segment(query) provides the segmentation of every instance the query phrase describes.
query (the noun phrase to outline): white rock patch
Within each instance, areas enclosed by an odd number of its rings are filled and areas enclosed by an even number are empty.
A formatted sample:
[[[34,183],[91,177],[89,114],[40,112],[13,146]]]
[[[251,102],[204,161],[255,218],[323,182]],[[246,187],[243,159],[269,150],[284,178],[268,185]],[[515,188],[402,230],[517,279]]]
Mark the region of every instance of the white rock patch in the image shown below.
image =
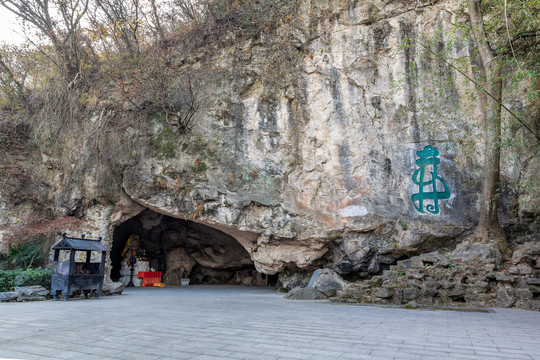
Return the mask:
[[[342,217],[355,217],[364,216],[368,214],[368,210],[363,206],[349,206],[338,211],[338,214]]]

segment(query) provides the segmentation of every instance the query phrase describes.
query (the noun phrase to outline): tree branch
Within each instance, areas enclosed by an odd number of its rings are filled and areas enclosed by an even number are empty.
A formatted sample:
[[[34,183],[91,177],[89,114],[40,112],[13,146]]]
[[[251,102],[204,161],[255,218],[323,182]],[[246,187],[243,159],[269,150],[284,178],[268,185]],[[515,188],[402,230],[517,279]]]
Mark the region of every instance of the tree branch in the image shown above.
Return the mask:
[[[495,55],[493,49],[489,43],[486,34],[484,25],[482,17],[481,6],[482,0],[468,0],[469,6],[469,16],[472,27],[473,35],[483,64],[486,64],[486,66],[494,61]],[[488,69],[485,69],[486,72]]]
[[[511,41],[512,43],[520,39],[540,36],[540,30],[534,30],[532,31],[528,31],[520,33],[514,36]]]
[[[7,65],[2,58],[1,54],[0,57],[0,68],[4,70],[7,74],[10,80],[14,82],[17,88],[17,92],[21,98],[23,102],[27,99],[26,93],[27,94],[26,90],[22,84],[16,79],[13,72]]]
[[[429,52],[435,56],[440,60],[458,72],[474,84],[478,88],[481,90],[488,96],[494,100],[504,109],[510,114],[527,130],[540,142],[540,135],[536,134],[524,121],[507,107],[503,103],[498,100],[482,86],[476,81],[469,76],[461,70],[448,61],[443,57],[434,51],[429,47],[419,41],[419,40],[415,39],[413,40]]]

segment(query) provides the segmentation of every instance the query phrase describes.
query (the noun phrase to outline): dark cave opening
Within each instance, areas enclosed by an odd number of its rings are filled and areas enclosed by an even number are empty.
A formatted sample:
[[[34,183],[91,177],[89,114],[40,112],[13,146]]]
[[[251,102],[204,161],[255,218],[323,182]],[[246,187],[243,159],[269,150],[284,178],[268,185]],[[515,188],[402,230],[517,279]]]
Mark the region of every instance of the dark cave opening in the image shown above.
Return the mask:
[[[113,234],[113,244],[110,254],[112,267],[111,272],[111,280],[116,281],[121,281],[125,283],[129,282],[129,261],[131,250],[136,248],[136,258],[134,276],[136,286],[138,286],[137,271],[160,271],[162,275],[162,281],[167,285],[180,285],[183,279],[190,278],[190,284],[270,285],[271,278],[257,272],[248,252],[234,237],[210,226],[188,220],[179,219],[160,214],[149,209],[145,209],[138,215],[115,227]],[[132,242],[127,241],[131,236]]]

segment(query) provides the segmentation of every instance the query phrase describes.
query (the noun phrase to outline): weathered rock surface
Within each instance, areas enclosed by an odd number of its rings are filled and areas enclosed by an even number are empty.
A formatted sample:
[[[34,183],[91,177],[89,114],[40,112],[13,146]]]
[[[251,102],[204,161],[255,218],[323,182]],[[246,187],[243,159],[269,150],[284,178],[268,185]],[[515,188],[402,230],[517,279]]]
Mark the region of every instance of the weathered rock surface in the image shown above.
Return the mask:
[[[105,282],[103,285],[102,290],[102,294],[105,295],[121,295],[123,291],[125,288],[125,284],[121,282]]]
[[[286,270],[279,273],[278,284],[281,290],[289,291],[297,287],[306,287],[309,283],[312,276],[311,272],[303,271],[292,271],[288,269],[284,269]]]
[[[20,302],[23,301],[38,301],[45,300],[49,297],[50,291],[43,287],[38,285],[34,286],[15,287],[13,292],[8,292],[0,293],[0,301],[6,301],[15,300]]]
[[[534,256],[540,244],[525,247],[520,250],[519,255],[514,257],[513,264],[509,264],[508,269],[496,269],[497,262],[500,258],[500,252],[494,250],[491,244],[479,244],[483,246],[460,246],[454,251],[443,255],[438,252],[429,253],[398,262],[380,275],[367,280],[350,284],[347,289],[337,292],[337,297],[348,302],[406,304],[413,302],[415,306],[429,305],[477,307],[518,307],[537,311],[540,292],[540,270],[529,271],[530,258]]]
[[[330,269],[322,269],[319,273],[313,284],[313,288],[321,292],[327,297],[331,297],[335,295],[337,291],[341,290],[346,289],[347,285],[339,275]]]
[[[335,296],[337,292],[346,289],[348,285],[337,273],[330,269],[319,269],[314,272],[306,286],[305,277],[292,282],[297,284],[300,280],[301,285],[293,287],[284,298],[296,300],[316,300],[329,298]],[[282,283],[282,288],[286,289],[293,283],[289,282]],[[287,280],[292,280],[292,277]]]
[[[471,244],[461,243],[452,253],[452,257],[457,260],[457,259],[473,264],[493,264],[495,268],[499,268],[502,261],[502,257],[501,253],[499,249],[495,243],[483,244]]]
[[[170,62],[184,72],[196,71],[198,104],[191,128],[184,134],[158,114],[139,113],[132,105],[118,106],[116,116],[143,120],[120,131],[106,128],[106,114],[115,98],[125,100],[125,94],[112,91],[93,108],[76,133],[59,136],[54,146],[44,144],[37,150],[39,181],[43,202],[57,216],[82,217],[86,227],[77,232],[101,233],[114,256],[107,263],[107,275],[115,277],[124,238],[137,231],[152,267],[166,271],[172,284],[191,272],[195,281],[213,280],[260,283],[247,266],[267,275],[278,274],[283,289],[306,285],[312,270],[326,266],[340,275],[368,279],[358,289],[335,289],[339,293],[357,293],[367,301],[496,304],[496,292],[500,290],[509,300],[504,304],[536,304],[538,292],[520,292],[519,302],[511,290],[524,284],[534,288],[540,263],[540,251],[525,249],[514,254],[512,267],[503,272],[502,258],[494,244],[466,244],[479,215],[482,156],[471,156],[471,149],[482,149],[479,118],[469,100],[472,89],[456,71],[417,46],[402,46],[409,40],[431,41],[443,51],[473,69],[475,49],[459,32],[468,17],[462,10],[462,1],[331,1],[316,3],[303,1],[292,31],[286,21],[273,33],[264,33],[257,39],[240,37],[217,46],[211,42],[192,53],[172,52]],[[438,174],[447,183],[450,198],[439,201],[439,213],[418,212],[410,197],[419,190],[411,176],[417,169],[417,151],[434,144],[440,152]],[[516,184],[516,192],[501,193],[501,218],[508,223],[517,220],[511,209],[518,208],[520,216],[536,217],[538,210],[534,191],[540,158],[533,158],[502,172],[503,181]],[[10,225],[23,226],[33,213],[30,203],[17,204],[0,195],[0,250],[8,247],[3,237]],[[181,92],[176,85],[167,90],[171,103],[181,103]],[[506,99],[517,108],[526,109],[530,105],[525,98]],[[524,242],[538,243],[538,233],[532,231]],[[95,134],[104,134],[98,154]],[[108,161],[97,160],[108,151],[113,154]],[[443,78],[444,92],[438,87]]]
[[[37,285],[33,286],[17,287],[14,288],[15,291],[20,293],[21,297],[43,296],[45,296],[49,294],[49,290],[41,286]]]
[[[190,275],[191,283],[196,284],[224,284],[232,280],[234,276],[234,271],[230,270],[222,269],[217,270],[217,269],[210,268],[199,266],[198,265]]]
[[[321,300],[329,298],[323,293],[314,288],[310,288],[294,287],[287,295],[283,296],[288,299],[295,300]]]
[[[236,271],[234,277],[228,282],[233,285],[256,286],[262,286],[267,284],[261,273],[255,270],[247,269]]]
[[[456,163],[459,156],[457,145],[443,131],[435,133],[419,125],[418,112],[410,111],[410,101],[420,104],[422,93],[431,91],[431,85],[424,75],[431,66],[442,66],[433,59],[421,60],[424,55],[416,50],[396,51],[404,40],[428,31],[427,24],[437,23],[444,30],[460,19],[449,10],[458,4],[449,0],[445,8],[425,5],[418,15],[405,4],[390,3],[388,8],[375,5],[377,15],[372,18],[365,3],[346,7],[336,0],[316,10],[308,6],[297,27],[306,37],[300,46],[306,55],[299,61],[297,74],[279,88],[268,87],[259,81],[258,74],[270,75],[254,60],[264,58],[264,50],[244,44],[241,51],[251,53],[247,66],[255,77],[251,82],[244,77],[219,77],[203,89],[206,110],[197,113],[194,131],[200,138],[179,140],[175,157],[155,157],[152,148],[144,147],[138,151],[142,160],[124,171],[122,186],[128,196],[140,205],[177,218],[191,218],[210,226],[226,226],[236,230],[235,237],[248,251],[258,270],[271,275],[292,266],[298,269],[312,270],[321,259],[332,259],[334,271],[342,274],[359,273],[376,274],[400,258],[455,246],[457,239],[473,222],[477,213],[477,189],[465,184],[474,183],[475,175]],[[428,139],[449,144],[441,154],[440,174],[444,175],[452,194],[460,194],[440,204],[440,213],[436,215],[417,212],[409,198],[415,187],[410,177],[416,168],[415,152],[428,143]],[[214,57],[207,60],[226,68],[234,68],[235,60],[225,55],[225,49],[218,49]],[[413,78],[406,75],[411,58],[419,63],[419,75]],[[316,21],[327,36],[308,35],[311,21]],[[471,51],[469,45],[458,47],[456,56],[468,56]],[[451,86],[453,96],[460,97],[464,90],[454,82]],[[457,123],[439,124],[461,132]],[[404,87],[392,88],[393,81],[403,81]],[[154,123],[156,133],[163,130],[163,124]],[[202,251],[200,256],[209,256],[211,263],[213,254]],[[201,258],[199,262],[208,268],[212,265]],[[447,101],[447,96],[436,101]]]
[[[177,248],[166,254],[167,269],[168,268],[166,277],[165,282],[168,285],[181,285],[181,278],[187,278],[191,272],[197,261],[190,256],[184,248]]]
[[[43,287],[38,285],[34,286],[15,287],[13,292],[0,292],[0,301],[20,301],[18,302],[27,301],[39,301],[48,299],[50,296],[50,291]]]
[[[4,302],[5,301],[17,300],[19,293],[17,292],[0,292],[0,301]]]

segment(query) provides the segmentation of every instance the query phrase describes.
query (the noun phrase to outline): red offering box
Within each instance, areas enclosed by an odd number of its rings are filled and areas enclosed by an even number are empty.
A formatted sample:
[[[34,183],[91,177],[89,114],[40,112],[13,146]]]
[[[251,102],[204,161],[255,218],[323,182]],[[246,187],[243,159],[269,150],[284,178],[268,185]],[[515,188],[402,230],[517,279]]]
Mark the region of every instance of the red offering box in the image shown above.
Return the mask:
[[[149,286],[153,286],[154,283],[160,283],[162,274],[161,272],[138,272],[137,278],[138,277],[143,279],[143,281],[142,286],[145,287]]]

